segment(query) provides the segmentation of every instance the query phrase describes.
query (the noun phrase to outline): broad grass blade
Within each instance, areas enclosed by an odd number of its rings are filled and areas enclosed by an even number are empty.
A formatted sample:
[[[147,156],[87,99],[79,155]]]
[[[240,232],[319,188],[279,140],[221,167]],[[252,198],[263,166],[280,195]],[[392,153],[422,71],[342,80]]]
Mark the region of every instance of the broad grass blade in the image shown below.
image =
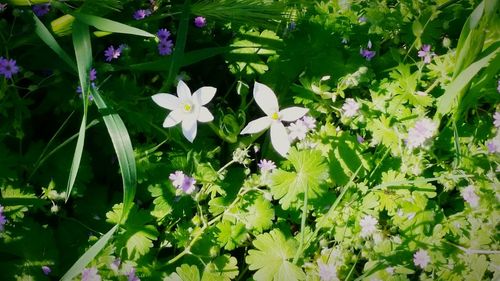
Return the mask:
[[[141,36],[148,37],[155,37],[155,35],[140,29],[121,23],[115,21],[100,17],[86,14],[82,13],[74,13],[73,16],[82,22],[88,25],[93,26],[98,29],[103,31],[110,32],[128,34]]]

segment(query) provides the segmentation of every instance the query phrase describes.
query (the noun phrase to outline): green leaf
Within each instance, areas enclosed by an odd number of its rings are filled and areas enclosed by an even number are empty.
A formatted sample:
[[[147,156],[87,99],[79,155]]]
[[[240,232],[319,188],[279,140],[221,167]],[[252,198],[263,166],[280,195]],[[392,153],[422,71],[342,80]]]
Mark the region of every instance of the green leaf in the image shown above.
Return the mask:
[[[34,13],[32,14],[35,24],[35,32],[45,44],[55,52],[63,61],[67,63],[69,67],[77,73],[77,68],[75,63],[71,57],[65,52],[55,39],[50,32]]]
[[[289,281],[298,280],[304,280],[306,277],[302,269],[289,261],[293,257],[298,246],[298,244],[296,240],[292,238],[288,239],[277,229],[273,229],[272,231],[257,236],[253,243],[256,249],[249,250],[246,260],[250,270],[257,270],[253,276],[255,280],[273,280],[280,281],[285,280]]]
[[[94,100],[102,115],[112,141],[115,152],[119,163],[123,186],[123,202],[124,206],[121,221],[125,220],[132,206],[136,190],[137,178],[137,173],[134,153],[128,132],[122,120],[118,114],[109,112],[110,110],[100,95],[97,89],[93,89]]]
[[[140,29],[108,19],[92,15],[81,13],[74,13],[73,16],[78,20],[88,25],[93,26],[98,29],[103,31],[117,33],[136,35],[140,36],[149,37],[155,37],[155,35]]]
[[[233,279],[238,276],[238,271],[237,262],[236,258],[228,255],[224,255],[218,257],[214,260],[209,263],[205,268],[203,274],[202,281],[229,281]]]
[[[420,37],[423,32],[423,27],[421,23],[420,23],[418,19],[417,19],[413,22],[412,27],[413,34],[418,38],[419,37]]]
[[[190,266],[186,264],[182,264],[181,266],[176,268],[176,272],[173,273],[164,279],[164,281],[200,281],[200,276],[198,268],[194,265]]]
[[[248,229],[252,229],[259,233],[272,227],[275,214],[273,207],[270,201],[266,200],[262,195],[259,195],[252,203],[249,207],[244,208],[244,212],[239,215],[241,219],[245,224]]]
[[[228,221],[223,221],[216,226],[219,232],[217,238],[219,245],[227,250],[232,250],[241,245],[247,238],[247,232],[244,224],[240,223],[233,224]]]
[[[289,208],[291,204],[296,202],[299,200],[299,196],[304,194],[305,190],[308,189],[308,195],[309,199],[315,199],[325,192],[325,190],[319,186],[328,176],[328,168],[320,152],[316,150],[309,150],[299,151],[294,148],[290,150],[289,160],[294,168],[294,171],[286,171],[279,169],[272,174],[272,182],[270,186],[271,192],[275,198],[280,199],[280,203],[285,210]]]
[[[77,60],[78,74],[82,91],[83,114],[78,137],[77,143],[73,157],[72,164],[70,169],[66,192],[66,203],[69,198],[79,169],[83,150],[86,130],[86,126],[88,103],[88,73],[89,73],[92,60],[91,42],[87,25],[76,20],[73,24],[73,42],[75,54]]]
[[[93,260],[96,256],[106,245],[115,232],[118,228],[118,225],[116,225],[112,228],[105,234],[88,250],[81,256],[78,260],[64,275],[61,279],[61,281],[69,281],[82,272],[82,270],[86,267],[89,262]]]
[[[400,152],[399,145],[399,138],[397,133],[392,127],[391,123],[391,119],[384,116],[379,117],[381,118],[370,120],[367,125],[367,129],[372,132],[372,139],[371,144],[373,145],[382,144],[391,149],[392,154],[398,154],[399,150]]]

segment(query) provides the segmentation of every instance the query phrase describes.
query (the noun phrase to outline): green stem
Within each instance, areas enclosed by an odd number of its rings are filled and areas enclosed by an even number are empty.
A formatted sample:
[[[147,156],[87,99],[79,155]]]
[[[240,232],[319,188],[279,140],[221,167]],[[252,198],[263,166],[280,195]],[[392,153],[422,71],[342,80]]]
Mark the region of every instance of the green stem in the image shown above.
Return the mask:
[[[304,195],[304,202],[302,214],[301,223],[301,238],[300,242],[299,247],[295,255],[293,260],[293,264],[297,264],[298,260],[301,255],[303,251],[304,246],[305,234],[305,228],[307,215],[308,199],[308,185],[306,185],[306,187]]]

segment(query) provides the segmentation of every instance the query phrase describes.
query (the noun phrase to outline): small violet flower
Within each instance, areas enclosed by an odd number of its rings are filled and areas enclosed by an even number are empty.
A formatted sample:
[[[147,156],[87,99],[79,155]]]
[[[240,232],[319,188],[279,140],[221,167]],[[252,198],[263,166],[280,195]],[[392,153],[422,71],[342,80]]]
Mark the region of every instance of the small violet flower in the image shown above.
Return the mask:
[[[158,48],[159,54],[163,56],[166,55],[170,55],[172,52],[173,43],[171,39],[170,41],[169,38],[171,34],[167,29],[159,29],[157,33],[157,36],[159,40]]]
[[[493,116],[494,122],[493,122],[495,127],[498,129],[500,129],[500,112],[495,112]]]
[[[136,275],[136,270],[137,269],[133,268],[127,273],[127,281],[140,281],[140,277],[139,279]]]
[[[136,20],[141,20],[151,15],[151,11],[149,9],[143,10],[145,9],[141,9],[134,12],[133,17]]]
[[[81,281],[101,281],[101,277],[98,273],[97,269],[95,268],[85,268],[82,272],[82,276]]]
[[[489,153],[500,153],[500,134],[497,132],[496,136],[488,141],[486,144],[488,149]]]
[[[159,29],[157,33],[157,37],[158,37],[160,41],[164,41],[168,39],[169,38],[171,34],[167,29],[163,28],[164,29]]]
[[[360,106],[354,99],[350,98],[348,98],[342,107],[343,113],[344,116],[349,117],[349,118],[354,116],[357,115],[358,112],[360,108]]]
[[[5,215],[3,214],[4,208],[4,207],[0,205],[0,231],[3,231],[4,229],[4,227],[7,221]]]
[[[174,187],[178,188],[183,184],[185,175],[184,174],[182,171],[177,171],[173,173],[172,172],[169,176],[169,180],[170,179]]]
[[[277,98],[273,91],[265,85],[257,82],[255,82],[253,92],[254,98],[257,104],[264,112],[267,116],[251,121],[241,132],[241,134],[254,134],[270,128],[272,146],[281,156],[286,157],[291,145],[286,128],[281,121],[292,122],[304,116],[308,111],[308,109],[300,107],[290,107],[280,111]]]
[[[499,92],[500,94],[500,80],[498,80],[497,83],[497,92]]]
[[[118,59],[120,57],[122,50],[122,45],[115,49],[113,45],[111,45],[105,50],[104,54],[106,58],[107,59],[105,60],[109,62],[114,59]]]
[[[205,26],[206,24],[206,18],[201,16],[199,16],[194,19],[194,25],[199,28],[201,28]]]
[[[51,5],[48,3],[44,4],[33,5],[32,9],[36,16],[41,17],[47,14],[50,10]]]
[[[91,82],[95,80],[96,80],[97,76],[97,72],[95,68],[92,68],[89,73],[89,79]]]
[[[463,189],[461,193],[463,198],[466,202],[470,204],[470,206],[474,208],[478,206],[479,206],[479,200],[480,200],[479,196],[475,193],[475,189],[473,185],[469,185]]]
[[[413,259],[415,266],[418,266],[423,269],[424,268],[429,264],[430,260],[430,258],[427,252],[427,251],[420,249],[420,250],[416,252],[413,256]]]
[[[368,62],[369,61],[376,55],[376,52],[371,50],[372,46],[372,44],[370,40],[369,40],[367,45],[367,49],[365,49],[361,48],[360,52],[361,56],[365,58]]]
[[[171,111],[164,121],[163,126],[164,128],[172,127],[182,122],[182,130],[184,135],[188,141],[192,142],[196,136],[197,132],[197,122],[201,122],[204,123],[212,121],[214,118],[210,112],[204,105],[211,101],[215,95],[217,89],[213,87],[203,87],[199,89],[192,94],[188,86],[181,80],[177,86],[177,96],[170,94],[160,93],[152,96],[153,101],[160,106]]]
[[[187,176],[181,171],[177,171],[175,172],[170,174],[169,179],[171,180],[172,184],[175,188],[180,189],[186,194],[190,194],[196,190],[196,189],[195,185],[196,181],[194,178]]]
[[[10,79],[12,78],[12,75],[17,74],[19,71],[19,69],[14,59],[5,59],[2,57],[0,57],[0,74],[4,76],[5,78]]]
[[[0,3],[0,13],[5,11],[7,8],[8,4],[6,3]]]
[[[321,281],[338,281],[339,279],[337,275],[337,271],[335,265],[333,264],[325,264],[319,261],[318,262],[318,274],[320,278]]]
[[[432,56],[436,55],[432,52],[430,52],[431,47],[432,46],[428,44],[424,44],[418,53],[418,57],[424,58],[423,59],[424,63],[427,64],[431,62]]]
[[[415,123],[414,127],[409,130],[407,139],[405,141],[408,148],[413,149],[418,147],[422,147],[426,141],[432,137],[437,129],[437,125],[431,120],[427,118],[423,118]]]
[[[260,160],[258,164],[257,164],[259,168],[261,173],[271,172],[276,169],[276,166],[274,162],[270,160],[263,159],[261,160]]]
[[[358,19],[358,22],[361,23],[365,23],[367,20],[368,19],[364,16],[360,16]]]
[[[42,266],[41,268],[44,275],[49,275],[51,272],[51,268],[47,266]]]
[[[378,220],[372,216],[370,215],[366,215],[360,220],[361,232],[361,237],[367,237],[373,234],[377,229]]]

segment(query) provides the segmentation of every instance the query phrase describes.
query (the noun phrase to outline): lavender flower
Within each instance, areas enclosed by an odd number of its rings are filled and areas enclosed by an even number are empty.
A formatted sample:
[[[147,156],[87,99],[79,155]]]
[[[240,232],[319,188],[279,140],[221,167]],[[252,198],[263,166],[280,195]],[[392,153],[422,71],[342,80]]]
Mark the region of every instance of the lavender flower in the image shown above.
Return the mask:
[[[169,177],[169,178],[171,181],[173,186],[177,188],[178,188],[183,184],[185,175],[184,174],[182,171],[175,171],[175,172],[170,174]]]
[[[475,192],[475,190],[473,185],[469,185],[462,190],[461,194],[464,200],[465,201],[470,204],[470,206],[474,208],[478,206],[479,206],[479,197]]]
[[[424,58],[423,59],[424,63],[427,64],[431,62],[432,56],[436,55],[432,52],[430,52],[431,47],[432,46],[428,44],[424,44],[418,53],[418,57]]]
[[[5,225],[7,221],[6,218],[3,213],[4,209],[4,207],[0,205],[0,231],[3,231],[4,229],[4,225]]]
[[[118,272],[119,268],[121,264],[121,260],[118,258],[116,258],[109,266],[115,273]]]
[[[194,23],[196,27],[201,28],[205,26],[206,24],[206,18],[202,17],[203,16],[199,16],[194,19]]]
[[[270,160],[269,160],[264,159],[260,160],[258,164],[257,164],[259,168],[261,173],[272,172],[275,168],[276,170],[276,166],[274,162]]]
[[[366,215],[360,220],[361,232],[361,237],[366,237],[372,235],[377,229],[378,220],[372,216],[370,215]]]
[[[140,281],[140,280],[136,275],[136,270],[137,269],[133,268],[127,273],[127,279],[128,277],[127,281]]]
[[[320,278],[321,281],[336,281],[340,280],[337,275],[337,271],[335,265],[333,264],[325,264],[321,262],[318,261],[318,274]]]
[[[498,80],[497,83],[498,84],[497,87],[497,92],[499,92],[500,94],[500,80]]]
[[[149,9],[143,10],[145,9],[141,9],[134,12],[133,16],[135,20],[141,20],[151,15],[151,11]]]
[[[106,62],[107,60],[108,62],[114,59],[118,59],[120,57],[122,50],[121,46],[120,48],[119,46],[116,50],[112,44],[111,46],[109,46],[107,50],[105,50],[104,54],[106,58]]]
[[[350,98],[348,98],[342,107],[343,113],[344,116],[349,117],[351,117],[356,116],[360,108],[360,106],[354,99]]]
[[[171,34],[167,29],[163,28],[164,29],[159,29],[157,33],[157,37],[158,37],[160,41],[165,41],[169,38]]]
[[[42,266],[41,268],[44,274],[45,275],[49,275],[51,272],[51,268],[47,266]]]
[[[19,72],[19,69],[14,59],[5,59],[2,57],[0,57],[0,73],[2,76],[3,74],[5,78],[10,79],[13,77],[11,76]]]
[[[34,5],[32,8],[32,9],[36,16],[41,17],[47,14],[50,10],[51,5],[48,3],[44,4]]]
[[[368,62],[369,61],[376,55],[376,52],[371,50],[372,46],[371,40],[369,40],[367,44],[367,49],[363,49],[363,47],[360,51],[361,56],[365,58]]]
[[[167,40],[165,41],[160,41],[159,45],[158,43],[158,48],[159,54],[163,56],[165,55],[169,55],[172,53],[172,49],[173,45],[172,40]]]
[[[421,249],[415,253],[413,257],[414,257],[413,259],[415,266],[418,266],[422,268],[422,269],[426,267],[430,261],[430,258],[427,252],[427,251]]]
[[[316,121],[313,117],[309,116],[305,116],[301,119],[305,126],[310,130],[314,130],[316,126]]]
[[[97,72],[95,68],[92,68],[89,73],[89,79],[90,81],[94,81],[97,77],[96,74],[97,76]]]
[[[493,116],[494,122],[493,122],[495,127],[498,129],[500,128],[500,112],[496,111],[498,112],[495,112]]]
[[[367,20],[368,19],[364,16],[360,16],[358,19],[358,22],[361,23],[365,23]]]
[[[8,4],[6,3],[0,3],[0,13],[5,11],[7,7]]]
[[[184,176],[184,180],[180,188],[181,189],[187,194],[190,194],[194,192],[196,188],[195,186],[196,180],[193,178],[188,176]]]
[[[101,277],[98,273],[98,270],[95,268],[85,268],[82,272],[82,276],[81,281],[101,281]]]
[[[405,142],[408,148],[412,149],[423,146],[425,142],[433,136],[438,126],[431,120],[427,118],[423,118],[415,123],[414,127],[410,129],[408,133],[408,137]]]
[[[358,143],[363,143],[365,140],[361,135],[357,134],[357,139]]]
[[[496,136],[488,141],[486,144],[488,149],[489,153],[500,153],[500,133],[497,132]]]

